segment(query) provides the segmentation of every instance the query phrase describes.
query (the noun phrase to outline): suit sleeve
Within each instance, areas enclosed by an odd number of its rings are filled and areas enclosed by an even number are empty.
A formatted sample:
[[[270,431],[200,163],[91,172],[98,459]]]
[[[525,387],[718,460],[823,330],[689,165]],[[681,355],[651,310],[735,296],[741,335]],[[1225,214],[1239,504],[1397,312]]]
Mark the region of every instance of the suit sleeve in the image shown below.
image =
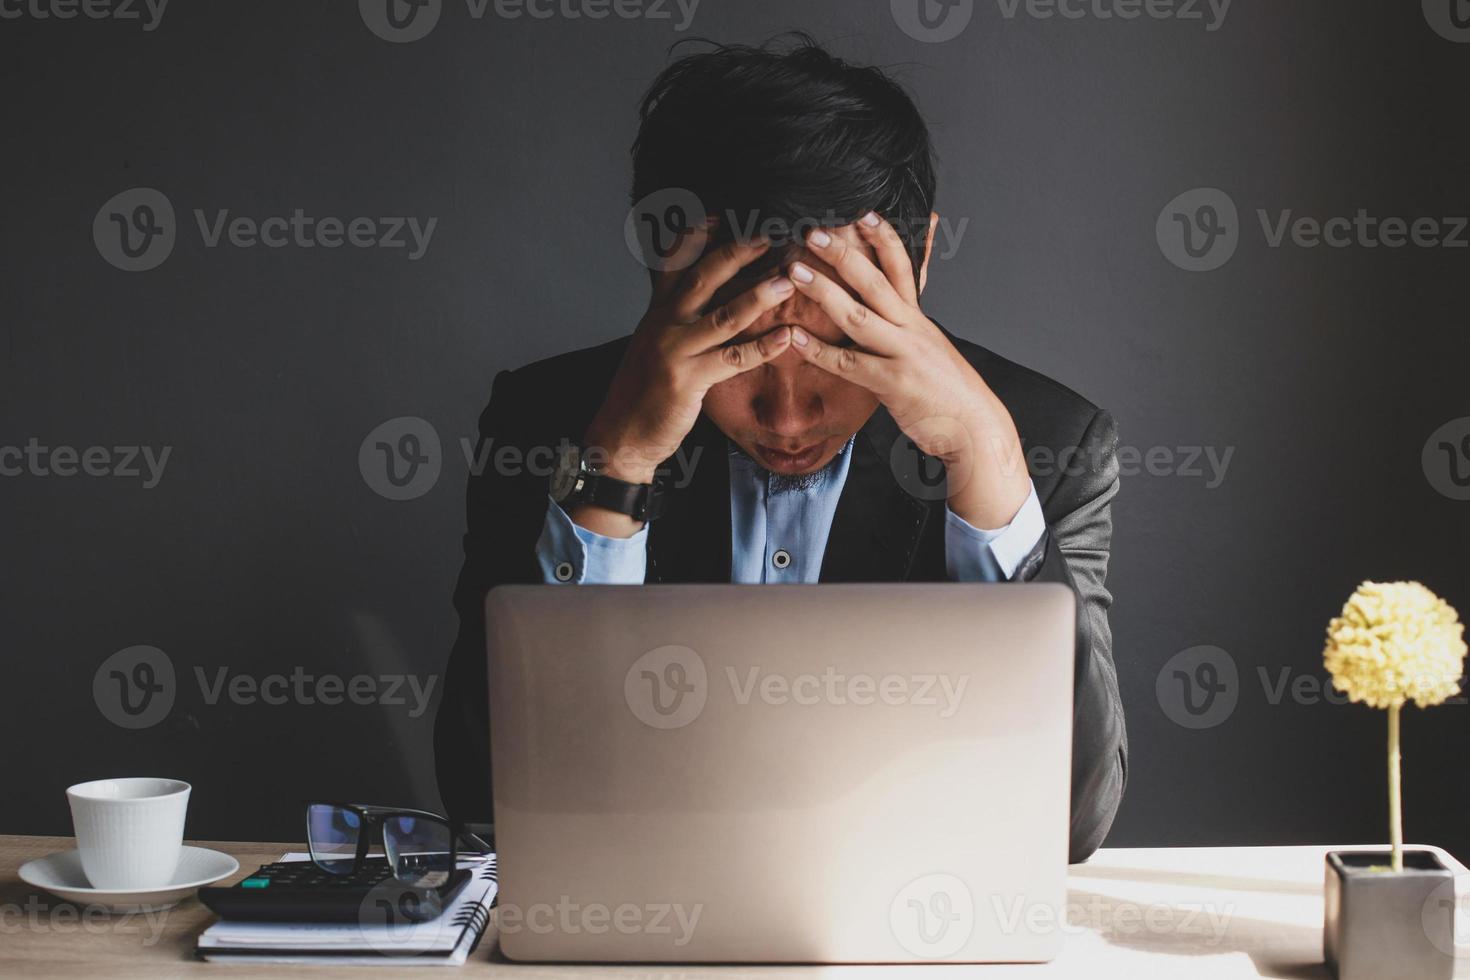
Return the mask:
[[[534,546],[544,526],[546,498],[544,469],[529,466],[501,474],[495,465],[486,465],[470,475],[467,493],[467,529],[463,539],[464,559],[452,598],[459,617],[459,630],[451,652],[434,733],[436,777],[448,815],[462,821],[491,822],[492,810],[484,605],[487,592],[497,584],[542,582]],[[524,455],[537,441],[513,430],[516,378],[513,372],[501,372],[495,380],[490,401],[480,418],[476,460],[492,460],[491,451],[517,445]]]
[[[1112,598],[1105,585],[1111,546],[1112,527],[1110,503],[1119,490],[1116,425],[1109,414],[1099,411],[1091,420],[1073,456],[1057,460],[1062,474],[1045,503],[1049,519],[1048,531],[1018,570],[1014,580],[1055,582],[1068,585],[1077,597],[1078,613],[1075,667],[1070,845],[1070,862],[1079,863],[1091,856],[1106,838],[1122,799],[1127,774],[1127,744],[1125,722],[1118,687],[1108,615]]]

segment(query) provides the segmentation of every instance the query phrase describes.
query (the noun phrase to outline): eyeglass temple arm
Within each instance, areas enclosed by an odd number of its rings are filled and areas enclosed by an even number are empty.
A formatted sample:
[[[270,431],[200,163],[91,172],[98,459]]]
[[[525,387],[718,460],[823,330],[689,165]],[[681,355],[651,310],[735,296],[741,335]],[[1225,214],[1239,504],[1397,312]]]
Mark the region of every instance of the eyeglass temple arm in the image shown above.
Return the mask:
[[[465,853],[474,852],[489,854],[495,852],[494,839],[494,823],[468,823],[461,826],[459,830],[459,839],[462,844],[467,846]]]

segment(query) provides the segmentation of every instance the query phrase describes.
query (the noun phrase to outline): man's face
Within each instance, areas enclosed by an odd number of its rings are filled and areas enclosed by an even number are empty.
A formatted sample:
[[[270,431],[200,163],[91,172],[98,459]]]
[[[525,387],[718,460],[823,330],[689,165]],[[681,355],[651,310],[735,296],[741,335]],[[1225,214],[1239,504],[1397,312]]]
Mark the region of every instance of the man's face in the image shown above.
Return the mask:
[[[826,466],[875,410],[879,402],[871,392],[808,364],[794,348],[789,348],[775,360],[712,387],[704,398],[703,409],[715,424],[745,452],[771,472],[786,475],[812,473]],[[784,326],[798,326],[824,342],[844,345],[852,343],[819,306],[797,291],[786,302],[769,311],[731,342],[747,341]],[[835,270],[803,248],[783,255],[780,270],[783,274],[796,259],[843,285]],[[738,277],[718,291],[709,309],[717,308],[773,273],[768,272],[756,277]],[[851,226],[828,230],[873,257],[873,253]]]

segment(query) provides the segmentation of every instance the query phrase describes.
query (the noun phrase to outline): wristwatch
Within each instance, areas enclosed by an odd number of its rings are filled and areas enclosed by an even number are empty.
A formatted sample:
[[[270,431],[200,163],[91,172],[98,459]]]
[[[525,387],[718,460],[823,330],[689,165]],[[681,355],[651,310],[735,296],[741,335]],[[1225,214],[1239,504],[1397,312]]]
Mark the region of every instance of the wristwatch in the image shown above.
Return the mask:
[[[632,484],[595,471],[588,465],[582,448],[564,443],[560,448],[550,478],[549,493],[553,500],[565,510],[577,505],[588,504],[621,513],[640,521],[652,521],[661,514],[664,499],[663,486],[657,481],[651,484]]]

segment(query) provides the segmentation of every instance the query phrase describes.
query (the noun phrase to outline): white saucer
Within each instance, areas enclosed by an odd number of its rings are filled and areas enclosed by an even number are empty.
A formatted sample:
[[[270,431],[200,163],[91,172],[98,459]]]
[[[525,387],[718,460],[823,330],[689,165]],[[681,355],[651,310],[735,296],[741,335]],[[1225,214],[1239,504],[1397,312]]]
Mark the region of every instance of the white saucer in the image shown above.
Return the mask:
[[[239,862],[227,854],[206,848],[182,846],[177,868],[170,882],[160,887],[128,890],[103,890],[92,888],[81,866],[79,851],[73,850],[55,853],[20,866],[18,875],[25,883],[80,905],[97,906],[115,912],[151,912],[173,907],[196,890],[234,874],[239,868]]]

